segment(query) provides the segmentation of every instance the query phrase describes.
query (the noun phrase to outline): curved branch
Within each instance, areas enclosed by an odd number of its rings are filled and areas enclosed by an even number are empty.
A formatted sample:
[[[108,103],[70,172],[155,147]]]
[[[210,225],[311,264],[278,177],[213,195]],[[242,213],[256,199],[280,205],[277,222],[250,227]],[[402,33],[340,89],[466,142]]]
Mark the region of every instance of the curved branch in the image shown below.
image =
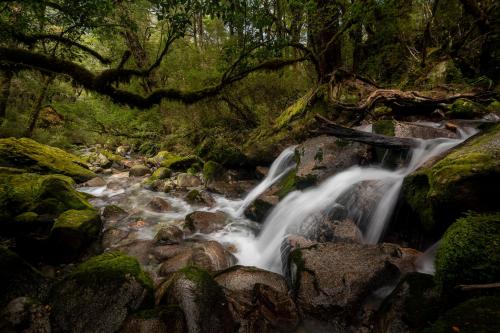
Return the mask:
[[[145,75],[144,71],[124,69],[112,69],[96,74],[82,66],[72,62],[21,49],[0,47],[0,64],[12,70],[30,69],[48,73],[67,75],[86,89],[108,96],[115,102],[139,108],[146,109],[158,104],[164,99],[179,101],[189,104],[206,98],[215,96],[227,86],[244,78],[253,72],[265,70],[276,70],[308,59],[307,58],[289,59],[271,59],[221,80],[218,84],[205,88],[193,91],[185,91],[174,89],[158,89],[146,97],[129,91],[117,89],[111,85],[115,82],[125,82],[135,75],[140,76]]]

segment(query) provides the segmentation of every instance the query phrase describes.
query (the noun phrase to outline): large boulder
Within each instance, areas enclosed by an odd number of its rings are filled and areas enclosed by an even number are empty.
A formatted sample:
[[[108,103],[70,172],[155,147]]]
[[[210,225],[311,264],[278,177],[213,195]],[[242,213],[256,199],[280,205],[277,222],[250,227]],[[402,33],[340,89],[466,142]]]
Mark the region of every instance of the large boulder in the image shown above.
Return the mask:
[[[244,213],[246,217],[257,222],[263,222],[268,215],[271,211],[279,202],[279,196],[275,195],[271,193],[264,193],[253,201],[247,208]]]
[[[184,188],[197,187],[202,185],[202,182],[200,178],[194,175],[187,173],[182,173],[178,175],[177,176],[176,181],[176,185],[182,188]]]
[[[288,293],[288,287],[285,280],[281,275],[253,267],[236,266],[218,273],[213,277],[217,283],[222,286],[227,299],[228,299],[233,317],[240,325],[240,332],[293,332],[299,322],[299,315],[297,309],[293,300]]]
[[[395,283],[400,275],[400,271],[396,264],[400,261],[401,254],[397,247],[386,245],[366,245],[347,243],[324,243],[305,248],[297,249],[290,253],[287,274],[291,281],[296,298],[297,305],[302,314],[306,330],[317,332],[345,332],[348,327],[361,325],[361,319],[364,315],[362,306],[365,300],[381,287]]]
[[[203,163],[199,157],[193,155],[189,156],[183,156],[177,155],[167,151],[160,151],[157,155],[147,160],[148,163],[154,166],[159,166],[167,168],[176,171],[184,171],[196,163]]]
[[[147,166],[138,164],[131,167],[129,171],[129,176],[132,177],[142,177],[150,173],[150,169]]]
[[[179,308],[182,311],[185,322],[184,323],[187,328],[186,332],[192,333],[207,332],[218,332],[222,333],[227,332],[234,332],[236,328],[226,298],[222,289],[213,279],[207,271],[196,267],[187,267],[175,273],[162,284],[161,284],[156,293],[156,303],[162,305]]]
[[[392,120],[380,120],[372,124],[372,131],[377,134],[406,138],[434,139],[435,138],[457,138],[457,133],[454,132],[445,128],[439,128],[417,123],[404,122]]]
[[[469,139],[464,143],[451,151],[443,157],[430,161],[404,179],[402,190],[404,205],[408,210],[402,210],[401,214],[408,214],[423,228],[424,232],[441,235],[451,223],[467,211],[489,212],[498,210],[498,184],[500,184],[500,123],[489,127],[484,132]],[[407,221],[406,215],[399,220]],[[405,223],[409,225],[413,223]]]
[[[43,298],[47,292],[47,284],[48,280],[37,270],[30,265],[15,253],[0,245],[0,309],[15,298],[27,296],[37,298]]]
[[[50,310],[37,300],[29,297],[18,297],[10,302],[3,310],[0,310],[0,331],[6,333],[26,332],[27,333],[51,333],[51,328],[49,316]]]
[[[86,209],[84,210],[69,210],[61,214],[55,221],[50,234],[49,239],[52,249],[52,256],[61,261],[67,262],[76,258],[87,245],[97,238],[102,228],[102,222],[98,211],[94,209]]]
[[[65,211],[71,209],[84,209],[91,208],[90,204],[86,201],[84,194],[80,193],[73,189],[74,182],[71,178],[60,175],[42,175],[30,173],[10,173],[0,170],[0,221],[5,223],[14,221],[16,216],[27,212],[34,213],[38,215],[47,215],[54,218]]]
[[[44,174],[55,173],[65,175],[72,178],[77,182],[84,182],[97,176],[88,169],[84,161],[76,156],[57,148],[41,144],[33,140],[25,138],[18,139],[12,138],[0,139],[0,167],[7,167],[20,168],[32,172]]]
[[[87,332],[115,332],[120,328],[127,315],[145,306],[152,305],[153,299],[153,283],[147,274],[141,270],[139,263],[133,258],[122,254],[109,252],[93,258],[79,265],[67,276],[53,287],[49,298],[52,309],[51,322],[55,331]]]
[[[492,283],[500,281],[500,255],[498,248],[500,241],[500,213],[485,215],[471,214],[458,220],[447,230],[442,239],[436,255],[435,266],[436,264],[436,280],[438,288],[446,293],[453,293],[456,286],[463,284],[483,284]]]

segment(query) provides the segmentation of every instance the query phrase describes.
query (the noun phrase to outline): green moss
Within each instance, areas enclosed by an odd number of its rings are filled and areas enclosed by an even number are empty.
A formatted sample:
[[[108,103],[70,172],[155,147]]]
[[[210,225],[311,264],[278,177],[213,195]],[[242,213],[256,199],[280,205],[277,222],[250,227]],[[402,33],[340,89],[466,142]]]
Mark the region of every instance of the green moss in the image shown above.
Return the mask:
[[[374,110],[374,115],[377,117],[379,117],[390,114],[392,113],[392,109],[390,107],[384,106],[376,106]]]
[[[123,157],[115,154],[107,150],[104,149],[97,152],[102,154],[112,162],[115,162],[120,163],[123,159]]]
[[[500,101],[496,100],[492,101],[487,107],[487,109],[489,112],[493,112],[500,113]]]
[[[499,331],[500,325],[500,296],[491,296],[487,297],[482,297],[469,300],[459,305],[446,313],[435,322],[430,328],[423,331],[423,333],[447,333],[451,332],[474,333],[495,333]]]
[[[435,276],[438,287],[445,292],[452,291],[455,286],[461,284],[478,284],[498,282],[500,279],[500,253],[498,250],[500,246],[500,213],[495,214],[470,214],[465,217],[459,219],[447,230],[442,239],[436,258],[436,274]]]
[[[449,110],[445,112],[446,116],[451,118],[470,119],[480,117],[484,115],[487,111],[485,107],[480,104],[474,102],[466,99],[459,99],[454,102]]]
[[[285,110],[276,120],[275,124],[275,128],[278,129],[282,128],[290,123],[294,119],[300,116],[306,109],[309,103],[316,93],[318,88],[315,88],[310,90],[303,96],[296,101]]]
[[[221,135],[220,136],[206,137],[196,149],[196,154],[209,161],[213,161],[225,166],[234,167],[240,167],[246,163],[246,158],[239,146],[233,143],[235,139]]]
[[[73,189],[73,183],[72,179],[61,175],[42,175],[27,173],[22,174],[0,174],[0,221],[9,220],[22,213],[27,212],[33,212],[39,214],[47,214],[55,217],[69,209],[84,209],[92,207],[86,200],[84,195]]]
[[[384,135],[389,136],[395,136],[395,125],[393,120],[380,120],[373,123],[373,132],[375,133]]]
[[[161,179],[159,180],[165,179],[171,177],[172,173],[171,169],[165,167],[161,167],[159,168],[153,172],[152,176],[148,179],[151,180],[156,180]]]
[[[208,183],[222,176],[224,172],[224,169],[222,165],[214,161],[209,161],[204,164],[203,169],[203,176],[204,180]]]
[[[18,139],[10,138],[0,139],[0,166],[6,167],[21,168],[31,172],[46,174],[51,173],[56,173],[68,176],[79,182],[84,182],[97,176],[87,168],[85,162],[81,159],[60,149],[44,145],[30,139],[24,138]]]
[[[14,219],[16,223],[32,223],[36,222],[39,216],[37,213],[31,212],[25,212],[15,217],[15,219]]]
[[[280,199],[285,197],[288,194],[293,191],[297,189],[296,184],[296,178],[297,178],[295,170],[290,171],[285,177],[281,179],[278,186],[279,188],[278,195]]]
[[[86,235],[87,237],[92,238],[96,237],[99,233],[101,229],[102,225],[100,217],[98,211],[94,209],[87,209],[83,210],[69,210],[63,213],[56,219],[52,229],[52,233],[59,229],[69,229],[80,232]]]
[[[190,191],[189,191],[187,195],[186,196],[186,200],[191,203],[198,202],[201,200],[201,195],[200,191],[194,189]]]
[[[177,171],[184,171],[186,170],[195,163],[201,162],[200,158],[196,156],[182,156],[176,155],[167,151],[160,151],[156,156],[148,159],[148,162],[155,165],[159,165],[162,167]]]
[[[464,144],[453,150],[444,157],[433,164],[424,166],[406,178],[403,185],[403,193],[405,199],[413,211],[417,213],[424,228],[429,231],[434,229],[439,223],[444,228],[452,222],[464,212],[468,210],[481,211],[493,211],[498,208],[496,200],[498,196],[498,189],[496,185],[500,179],[500,123],[487,129],[481,134],[470,139]]]
[[[322,162],[323,160],[323,151],[320,147],[320,150],[319,148],[316,154],[315,153],[314,160],[317,161]]]
[[[153,290],[153,282],[147,273],[142,270],[138,261],[134,258],[118,252],[108,252],[92,258],[77,266],[69,275],[68,278],[76,280],[82,284],[88,284],[95,285],[118,282],[131,278],[133,278],[143,286],[151,291]]]

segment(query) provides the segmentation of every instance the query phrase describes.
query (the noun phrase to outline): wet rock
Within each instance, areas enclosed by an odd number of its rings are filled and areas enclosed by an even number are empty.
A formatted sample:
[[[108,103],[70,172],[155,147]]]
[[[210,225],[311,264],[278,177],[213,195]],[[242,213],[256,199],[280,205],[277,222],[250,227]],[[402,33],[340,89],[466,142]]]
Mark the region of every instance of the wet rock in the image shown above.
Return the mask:
[[[0,245],[0,309],[9,302],[15,298],[25,296],[42,299],[46,295],[48,279],[41,275],[41,273],[35,269],[15,253]]]
[[[171,153],[167,151],[160,151],[157,155],[151,158],[147,159],[148,164],[152,165],[157,166],[165,167],[175,171],[184,171],[196,163],[203,163],[199,157],[191,155],[189,156],[182,156]]]
[[[87,209],[85,210],[69,210],[60,215],[55,221],[49,237],[49,241],[51,245],[52,257],[59,262],[68,262],[76,258],[91,242],[97,238],[102,228],[102,223],[98,212],[93,209]]]
[[[224,176],[224,167],[220,164],[216,162],[212,161],[206,161],[208,162],[204,163],[203,170],[203,178],[205,182],[205,184],[208,184],[215,180],[221,180]]]
[[[166,179],[172,176],[172,171],[169,169],[165,167],[161,167],[156,170],[155,170],[150,178],[150,179],[154,180],[159,179]]]
[[[424,139],[447,138],[457,138],[457,132],[445,128],[439,128],[424,124],[405,122],[390,120],[379,120],[373,124],[373,132],[379,134],[404,138],[417,138]]]
[[[129,171],[129,176],[132,177],[141,177],[146,175],[151,172],[150,171],[150,170],[147,166],[143,165],[135,165],[131,167]]]
[[[0,331],[7,333],[21,332],[30,333],[51,333],[51,327],[49,317],[49,310],[38,301],[34,299],[26,297],[20,297],[12,300],[0,313]]]
[[[314,225],[307,233],[307,238],[317,242],[353,243],[361,243],[363,239],[363,236],[360,230],[357,226],[351,219],[347,218],[343,220],[332,220],[325,216],[324,216],[317,219],[313,225]]]
[[[210,272],[222,270],[232,266],[236,261],[233,255],[217,242],[213,241],[205,241],[201,242],[193,242],[185,243],[183,251],[165,261],[161,266],[159,272],[160,276],[166,276],[181,269],[182,268],[193,265],[204,269]]]
[[[387,254],[388,250],[378,246],[343,243],[325,243],[292,251],[289,257],[289,275],[296,297],[297,304],[303,316],[305,329],[317,332],[343,332],[348,327],[356,324],[359,320],[361,305],[368,296],[381,287],[396,282],[400,274],[398,267],[394,263],[400,258]]]
[[[94,187],[106,186],[106,182],[103,178],[99,177],[95,177],[84,183],[83,182],[83,186]]]
[[[246,217],[254,221],[259,222],[263,222],[272,209],[277,205],[279,201],[279,197],[276,195],[269,195],[263,194],[251,203],[245,211],[244,213]]]
[[[185,219],[185,227],[192,232],[198,232],[207,234],[223,228],[227,224],[228,220],[228,216],[223,212],[219,211],[215,212],[195,211],[195,212],[188,214]]]
[[[298,163],[296,173],[297,180],[307,181],[313,184],[320,182],[332,175],[355,165],[362,165],[367,163],[371,159],[370,146],[358,143],[344,141],[333,137],[323,136],[319,136],[305,141],[296,148]]]
[[[420,232],[438,238],[452,222],[469,210],[479,212],[494,212],[498,210],[498,185],[500,181],[500,124],[488,126],[484,132],[469,139],[463,144],[453,149],[449,152],[428,162],[422,167],[405,178],[402,189],[403,203],[400,213],[401,218],[397,217],[394,221],[405,221],[404,225],[394,224],[392,227],[404,232],[407,227],[416,225],[420,227]],[[418,235],[415,230],[412,235]]]
[[[52,326],[55,331],[88,332],[115,332],[121,327],[127,315],[145,306],[152,305],[153,284],[149,276],[141,270],[139,263],[134,259],[119,253],[110,252],[90,259],[78,266],[52,289],[50,297],[50,303],[52,307],[51,320]]]
[[[188,202],[192,204],[198,204],[205,205],[210,207],[215,205],[215,201],[213,197],[206,191],[200,191],[196,189],[192,189],[194,190],[189,191],[184,199]]]
[[[253,187],[249,184],[245,184],[245,182],[239,182],[231,181],[233,182],[225,181],[213,181],[207,185],[207,189],[212,192],[216,193],[221,194],[229,198],[240,198],[243,194],[249,192],[247,191]]]
[[[60,149],[41,144],[33,140],[26,138],[17,139],[13,138],[0,139],[0,167],[6,167],[23,169],[29,172],[44,174],[54,173],[69,176],[77,182],[84,182],[97,176],[88,169],[85,162],[80,158],[74,155],[68,153]]]
[[[114,163],[108,159],[104,154],[100,153],[96,153],[89,156],[89,160],[92,165],[100,167],[105,169],[111,167],[111,165]]]
[[[155,212],[166,212],[172,210],[172,208],[171,204],[164,199],[160,197],[155,197],[147,204],[146,208]]]
[[[233,317],[240,325],[240,332],[293,332],[299,322],[299,317],[297,309],[292,299],[289,295],[287,285],[283,277],[278,274],[252,267],[236,266],[218,273],[214,277],[215,281],[222,286],[227,299],[228,299]]]
[[[115,222],[119,221],[123,219],[128,216],[128,213],[124,210],[118,206],[114,205],[109,205],[104,207],[101,214],[102,218],[106,220],[106,222],[110,221]]]
[[[162,262],[166,260],[174,257],[184,252],[190,251],[191,244],[188,242],[182,242],[184,243],[176,244],[170,244],[157,246],[152,249],[152,253],[157,260]]]
[[[268,167],[258,166],[257,165],[256,170],[257,175],[263,178],[268,175],[269,169]]]
[[[89,169],[90,170],[95,173],[101,173],[105,170],[104,169],[98,166],[90,166]]]
[[[384,300],[380,308],[375,315],[375,327],[374,332],[383,333],[419,332],[428,325],[429,322],[433,322],[437,317],[442,306],[439,302],[439,295],[434,287],[434,283],[432,275],[417,273],[411,273],[406,276],[399,283],[391,295]]]
[[[184,234],[182,230],[178,227],[174,225],[168,225],[170,226],[163,227],[158,231],[154,239],[155,243],[158,244],[175,244],[179,243],[183,240]]]
[[[129,231],[113,227],[111,227],[103,232],[101,243],[103,249],[107,249],[116,246],[123,245],[122,241],[126,240],[129,235]]]
[[[231,315],[227,301],[221,287],[216,283],[207,271],[194,267],[187,267],[174,274],[163,283],[158,289],[156,293],[156,303],[162,305],[178,307],[184,315],[185,320],[186,332],[192,333],[199,332],[218,332],[222,333],[235,331],[236,327]]]
[[[146,266],[158,263],[154,257],[151,253],[154,245],[154,240],[136,239],[116,247],[115,249],[120,251],[125,254],[138,260],[138,261],[142,266]]]
[[[182,173],[177,176],[176,181],[176,185],[180,187],[186,188],[193,187],[197,187],[202,185],[201,179],[198,177],[194,175],[186,173]]]

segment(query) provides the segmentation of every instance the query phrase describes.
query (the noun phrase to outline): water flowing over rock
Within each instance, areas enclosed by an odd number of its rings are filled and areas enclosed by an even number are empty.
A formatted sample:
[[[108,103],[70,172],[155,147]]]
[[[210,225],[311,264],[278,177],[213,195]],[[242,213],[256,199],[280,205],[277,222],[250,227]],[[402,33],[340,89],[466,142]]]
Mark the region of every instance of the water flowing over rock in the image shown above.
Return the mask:
[[[199,232],[207,234],[222,228],[226,225],[228,217],[225,213],[220,211],[214,212],[196,211],[186,216],[185,223],[185,227],[192,232]]]

